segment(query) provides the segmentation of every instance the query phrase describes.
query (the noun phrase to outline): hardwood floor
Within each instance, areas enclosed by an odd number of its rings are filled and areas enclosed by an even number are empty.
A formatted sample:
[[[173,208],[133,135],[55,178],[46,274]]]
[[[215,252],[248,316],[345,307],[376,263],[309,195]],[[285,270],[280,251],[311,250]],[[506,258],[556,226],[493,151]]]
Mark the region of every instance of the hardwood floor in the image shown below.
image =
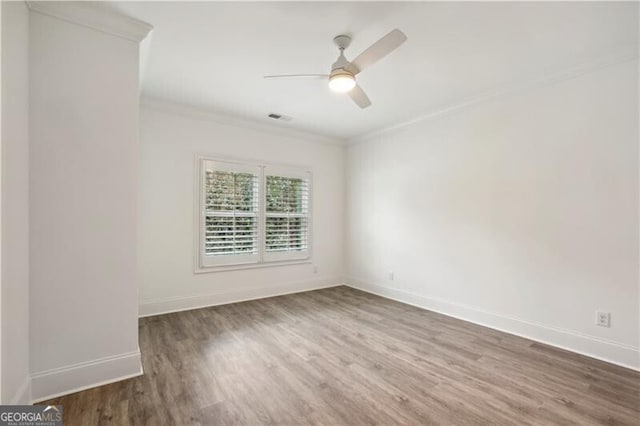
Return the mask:
[[[640,373],[348,288],[347,286],[140,319],[140,341],[145,375],[46,402],[64,405],[64,425],[125,424],[141,425],[218,424],[258,425],[263,424],[303,425],[416,424],[640,424]]]

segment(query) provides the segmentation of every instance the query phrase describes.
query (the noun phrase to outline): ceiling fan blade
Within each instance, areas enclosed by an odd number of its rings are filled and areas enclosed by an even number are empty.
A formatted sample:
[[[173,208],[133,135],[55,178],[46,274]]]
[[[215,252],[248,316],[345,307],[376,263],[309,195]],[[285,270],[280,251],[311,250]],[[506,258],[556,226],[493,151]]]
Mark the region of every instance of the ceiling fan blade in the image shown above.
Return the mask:
[[[378,61],[390,53],[402,44],[408,37],[401,31],[396,28],[365,50],[350,63],[357,69],[356,75],[357,74]]]
[[[327,74],[292,74],[290,75],[272,75],[264,76],[265,79],[286,78],[303,78],[328,79],[329,75]]]
[[[358,84],[352,89],[348,93],[351,98],[360,108],[364,109],[371,105],[371,101],[366,94]]]

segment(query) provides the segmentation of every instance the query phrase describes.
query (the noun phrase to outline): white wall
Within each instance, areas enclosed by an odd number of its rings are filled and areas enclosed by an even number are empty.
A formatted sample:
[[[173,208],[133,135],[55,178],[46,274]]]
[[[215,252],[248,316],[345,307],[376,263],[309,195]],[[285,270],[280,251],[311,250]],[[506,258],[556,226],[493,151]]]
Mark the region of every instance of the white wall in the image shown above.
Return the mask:
[[[358,287],[640,369],[638,353],[639,320],[638,253],[638,61],[615,65],[570,79],[462,109],[365,140],[348,148],[348,282]],[[612,312],[611,329],[595,326],[596,309]],[[393,269],[394,281],[387,274]]]
[[[21,2],[1,2],[2,14],[2,172],[2,277],[1,299],[2,349],[2,391],[1,400],[3,404],[28,403],[30,399],[29,377],[29,276],[28,243],[29,239],[28,224],[28,186],[29,182],[28,169],[28,95],[28,10],[26,4]]]
[[[30,16],[30,156],[31,362],[33,396],[36,400],[141,372],[138,347],[136,259],[138,119],[138,42],[108,33],[109,28],[101,31],[33,11]],[[69,9],[72,19],[90,11],[86,9]],[[91,26],[100,22],[100,16],[92,14]],[[110,26],[117,18],[108,15],[106,21]],[[76,7],[72,4],[60,4],[54,7]]]
[[[138,222],[139,238],[140,314],[145,315],[296,291],[343,283],[344,206],[344,147],[308,141],[308,137],[275,132],[266,128],[242,124],[220,124],[226,119],[174,106],[158,106],[157,102],[141,109],[140,184],[139,188],[140,200]],[[313,172],[312,263],[223,272],[194,273],[195,257],[194,200],[194,158],[198,152],[226,158],[236,158],[297,165],[310,166]],[[313,265],[318,266],[315,274]]]

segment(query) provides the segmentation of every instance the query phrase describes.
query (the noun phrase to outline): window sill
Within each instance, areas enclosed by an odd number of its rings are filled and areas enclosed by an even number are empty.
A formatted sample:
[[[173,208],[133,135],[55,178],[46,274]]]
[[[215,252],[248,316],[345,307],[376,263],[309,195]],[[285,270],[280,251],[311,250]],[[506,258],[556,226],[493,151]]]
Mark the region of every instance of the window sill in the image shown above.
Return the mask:
[[[277,267],[308,264],[312,264],[312,260],[309,258],[304,259],[294,260],[274,261],[256,264],[242,264],[230,265],[210,266],[206,267],[196,266],[194,273],[199,274],[221,272],[233,271],[251,269],[256,269]]]

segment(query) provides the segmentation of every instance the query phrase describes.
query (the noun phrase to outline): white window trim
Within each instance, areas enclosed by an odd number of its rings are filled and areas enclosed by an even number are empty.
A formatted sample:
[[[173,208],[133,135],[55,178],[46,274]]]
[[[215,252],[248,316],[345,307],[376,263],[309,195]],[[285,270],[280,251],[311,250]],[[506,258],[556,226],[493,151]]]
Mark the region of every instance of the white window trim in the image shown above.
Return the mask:
[[[298,165],[276,164],[262,161],[246,160],[206,154],[196,154],[194,162],[195,177],[194,182],[195,191],[194,196],[194,241],[195,245],[194,256],[195,264],[194,273],[204,273],[228,271],[246,269],[263,268],[312,263],[313,231],[313,175],[312,168]],[[259,218],[258,239],[258,261],[243,261],[238,258],[238,262],[215,265],[204,265],[202,260],[204,255],[203,250],[204,245],[202,240],[203,236],[202,228],[204,221],[204,211],[203,207],[204,193],[204,186],[202,168],[205,160],[220,163],[228,163],[236,165],[240,168],[245,168],[249,169],[259,167],[261,171],[259,176],[260,186],[258,218]],[[309,179],[308,221],[308,245],[306,253],[298,257],[286,256],[286,259],[279,259],[271,253],[269,261],[264,259],[265,250],[264,249],[266,218],[265,194],[266,186],[265,170],[267,167],[271,173],[277,173],[282,176],[303,177]]]

